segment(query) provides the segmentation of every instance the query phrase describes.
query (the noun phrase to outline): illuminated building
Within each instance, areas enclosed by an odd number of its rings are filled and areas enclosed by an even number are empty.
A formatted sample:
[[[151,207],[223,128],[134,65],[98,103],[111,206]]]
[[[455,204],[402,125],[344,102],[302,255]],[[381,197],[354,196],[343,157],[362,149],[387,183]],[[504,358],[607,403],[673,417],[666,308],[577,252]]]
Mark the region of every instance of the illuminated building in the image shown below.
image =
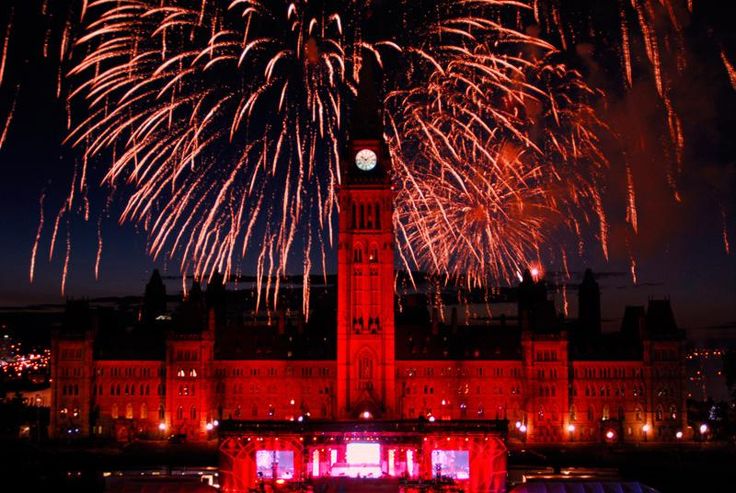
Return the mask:
[[[139,325],[104,338],[83,306],[74,305],[76,335],[60,334],[54,337],[52,434],[70,433],[111,435],[124,440],[136,435],[159,436],[186,434],[191,441],[220,435],[224,491],[246,491],[258,477],[294,480],[302,477],[351,476],[430,478],[438,474],[469,483],[470,491],[501,491],[504,485],[506,422],[509,440],[537,443],[636,441],[673,441],[686,422],[682,340],[667,300],[652,300],[647,308],[628,308],[620,334],[601,334],[599,288],[589,271],[580,287],[580,317],[576,323],[563,323],[548,297],[545,284],[528,273],[516,291],[518,315],[489,324],[461,323],[456,310],[444,319],[420,294],[395,295],[394,240],[388,154],[374,113],[359,110],[346,154],[340,199],[337,281],[312,282],[310,320],[306,320],[287,299],[277,312],[253,311],[253,290],[227,293],[221,278],[210,281],[204,294],[196,283],[173,316],[167,316],[162,279],[155,273],[147,288]],[[284,298],[301,292],[283,287]]]

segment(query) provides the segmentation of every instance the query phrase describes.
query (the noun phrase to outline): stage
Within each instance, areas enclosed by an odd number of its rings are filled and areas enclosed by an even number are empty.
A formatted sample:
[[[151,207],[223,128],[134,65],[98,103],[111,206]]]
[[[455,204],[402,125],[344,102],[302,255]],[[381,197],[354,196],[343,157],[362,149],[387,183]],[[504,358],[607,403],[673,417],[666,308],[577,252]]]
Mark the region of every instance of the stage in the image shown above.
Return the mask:
[[[220,473],[222,490],[234,493],[282,488],[319,491],[320,485],[352,485],[351,490],[368,483],[373,490],[381,489],[381,485],[395,485],[393,491],[419,491],[433,484],[435,489],[471,491],[475,493],[496,493],[504,491],[506,478],[506,448],[504,444],[507,425],[505,421],[454,421],[438,422],[365,420],[328,422],[324,421],[290,422],[266,421],[225,421],[220,425]]]

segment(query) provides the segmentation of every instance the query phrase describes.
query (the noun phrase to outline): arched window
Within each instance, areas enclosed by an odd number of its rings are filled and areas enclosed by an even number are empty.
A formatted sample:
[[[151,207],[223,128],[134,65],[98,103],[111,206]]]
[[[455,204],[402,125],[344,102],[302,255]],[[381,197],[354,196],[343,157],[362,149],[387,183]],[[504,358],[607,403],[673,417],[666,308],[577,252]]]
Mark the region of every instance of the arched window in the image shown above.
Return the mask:
[[[365,208],[363,204],[360,204],[359,226],[359,229],[364,229],[365,225]]]
[[[372,358],[368,355],[363,355],[359,362],[359,376],[360,380],[371,380],[373,376],[373,363]]]
[[[142,403],[140,409],[140,419],[146,420],[147,418],[148,420],[148,411],[146,403]]]
[[[117,404],[113,404],[111,410],[111,415],[112,419],[118,419],[119,415],[119,411],[118,406]]]
[[[177,418],[178,420],[182,420],[183,418],[183,407],[181,406],[180,405],[177,409]]]
[[[368,229],[372,229],[373,227],[373,208],[372,204],[369,203],[367,206],[366,223],[366,228]]]
[[[190,412],[190,416],[192,420],[196,420],[197,416],[197,412],[196,407],[191,407]]]
[[[362,263],[363,259],[362,251],[362,247],[360,244],[356,244],[354,248],[354,263]]]
[[[380,206],[377,202],[375,205],[375,227],[376,229],[380,229],[381,227],[380,212]]]
[[[163,405],[161,405],[160,407],[159,405],[158,415],[160,420],[164,420],[165,418],[165,409]]]
[[[642,421],[642,410],[641,408],[637,406],[635,409],[635,419],[638,421]]]
[[[133,419],[134,415],[133,406],[130,402],[126,406],[126,418],[129,419]]]
[[[371,244],[370,250],[369,261],[371,263],[377,263],[378,261],[378,248],[376,244]]]
[[[608,404],[603,406],[602,414],[602,418],[604,421],[610,419],[610,412]]]

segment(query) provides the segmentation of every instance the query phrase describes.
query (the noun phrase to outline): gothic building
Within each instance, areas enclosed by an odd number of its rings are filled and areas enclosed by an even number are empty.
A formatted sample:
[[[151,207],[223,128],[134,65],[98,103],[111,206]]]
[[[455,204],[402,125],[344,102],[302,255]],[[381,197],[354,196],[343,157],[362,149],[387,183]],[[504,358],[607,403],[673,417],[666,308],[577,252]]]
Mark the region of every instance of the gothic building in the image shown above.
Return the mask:
[[[353,137],[345,153],[340,201],[337,278],[313,279],[310,317],[306,319],[290,297],[301,296],[299,289],[283,288],[284,307],[277,312],[255,311],[254,290],[226,291],[222,278],[211,279],[205,292],[196,283],[182,302],[168,297],[158,272],[150,280],[135,320],[126,321],[120,314],[90,309],[86,303],[70,303],[65,327],[53,337],[51,434],[56,437],[99,435],[125,440],[140,436],[159,437],[184,433],[190,441],[214,438],[218,433],[229,447],[244,447],[244,438],[263,439],[247,423],[272,422],[278,431],[278,424],[310,422],[312,437],[335,437],[337,423],[372,422],[360,431],[380,440],[390,435],[400,443],[382,474],[414,474],[409,454],[419,453],[416,424],[420,423],[424,438],[453,437],[452,449],[463,449],[460,436],[499,443],[505,438],[533,443],[670,441],[686,426],[682,333],[677,329],[668,300],[650,300],[648,307],[628,307],[619,333],[601,333],[600,288],[589,270],[579,287],[579,319],[564,321],[557,313],[543,281],[534,280],[528,273],[507,298],[518,305],[518,313],[482,320],[458,315],[458,309],[438,310],[422,292],[396,294],[390,162],[375,113],[363,112],[352,130]],[[323,447],[296,456],[316,475],[349,460]],[[370,91],[361,87],[361,98],[371,98]],[[391,434],[379,423],[391,423]],[[446,431],[456,425],[457,436]],[[489,486],[474,491],[496,491]]]

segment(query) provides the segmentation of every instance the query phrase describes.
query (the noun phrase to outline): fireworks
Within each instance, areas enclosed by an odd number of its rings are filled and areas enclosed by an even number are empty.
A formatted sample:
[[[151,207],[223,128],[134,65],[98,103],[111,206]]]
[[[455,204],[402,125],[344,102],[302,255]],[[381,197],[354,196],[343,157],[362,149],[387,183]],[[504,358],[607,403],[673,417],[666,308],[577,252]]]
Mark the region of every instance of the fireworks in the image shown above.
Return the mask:
[[[423,55],[429,66],[428,83],[389,95],[391,140],[398,191],[396,225],[407,269],[416,266],[479,285],[490,279],[514,279],[539,257],[552,233],[573,226],[569,219],[589,220],[581,210],[595,210],[596,222],[603,227],[606,217],[596,200],[599,175],[607,164],[598,148],[596,132],[602,128],[590,104],[596,97],[576,73],[553,61],[554,50],[536,38],[488,24],[486,33],[471,23],[464,24],[451,20],[436,29],[458,37],[455,42],[446,33],[443,47]],[[462,47],[462,37],[477,38],[472,48]]]
[[[182,274],[206,279],[219,270],[228,278],[239,273],[242,265],[255,266],[259,297],[272,304],[292,259],[301,259],[305,281],[314,266],[327,271],[325,251],[333,245],[340,165],[361,67],[367,57],[383,67],[385,129],[392,160],[396,198],[394,222],[400,259],[408,270],[419,268],[473,285],[516,278],[529,264],[545,264],[544,257],[567,259],[560,237],[571,234],[581,254],[587,230],[593,230],[605,258],[608,254],[608,228],[601,181],[608,164],[598,140],[607,129],[595,108],[603,96],[563,62],[556,48],[568,49],[601,29],[576,8],[562,9],[558,0],[426,0],[386,2],[366,0],[231,0],[80,0],[61,15],[43,1],[41,14],[60,17],[58,33],[46,32],[43,53],[59,52],[58,94],[67,89],[70,129],[66,143],[80,150],[81,160],[73,176],[69,195],[53,222],[49,256],[53,255],[60,228],[67,224],[62,287],[66,283],[71,247],[67,216],[77,211],[86,220],[90,219],[89,187],[100,182],[124,202],[119,221],[136,223],[147,232],[151,256],[177,259]],[[685,2],[611,1],[601,7],[620,29],[610,35],[620,56],[623,86],[631,87],[641,66],[634,53],[644,52],[663,108],[674,159],[668,176],[675,192],[685,139],[672,96],[671,75],[687,68],[681,27],[692,6]],[[634,173],[626,161],[625,215],[634,235],[639,230]],[[14,48],[13,11],[0,35],[0,86],[7,71],[8,47]],[[103,245],[101,218],[96,219],[98,240],[95,276],[99,271]],[[33,278],[43,222],[43,209],[29,272]],[[5,118],[0,147],[5,142],[15,109],[15,101]],[[733,80],[733,65],[721,50],[722,63]],[[58,37],[58,51],[49,47],[51,37]]]
[[[525,10],[517,2],[472,0],[447,3],[444,18],[407,21],[408,3],[402,5],[404,33],[368,34],[372,2],[279,2],[235,1],[225,8],[217,2],[97,1],[88,4],[89,25],[76,44],[85,54],[69,73],[75,87],[70,98],[85,116],[69,135],[69,143],[83,149],[86,163],[111,155],[103,180],[112,188],[127,184],[132,190],[120,220],[140,223],[150,232],[152,255],[181,256],[181,270],[205,278],[220,270],[230,277],[244,258],[256,263],[259,292],[276,293],[292,252],[300,244],[306,275],[310,269],[313,244],[322,251],[331,243],[336,189],[341,180],[339,164],[347,127],[342,115],[352,104],[363,57],[403,65],[410,77],[386,77],[395,90],[388,95],[386,116],[398,193],[396,223],[406,265],[452,275],[466,273],[476,282],[515,275],[538,254],[549,230],[568,221],[567,215],[593,198],[596,172],[606,163],[597,149],[595,132],[599,124],[589,104],[593,95],[578,75],[551,59],[555,49],[540,39],[507,27],[495,19]],[[83,178],[72,189],[84,190]]]

